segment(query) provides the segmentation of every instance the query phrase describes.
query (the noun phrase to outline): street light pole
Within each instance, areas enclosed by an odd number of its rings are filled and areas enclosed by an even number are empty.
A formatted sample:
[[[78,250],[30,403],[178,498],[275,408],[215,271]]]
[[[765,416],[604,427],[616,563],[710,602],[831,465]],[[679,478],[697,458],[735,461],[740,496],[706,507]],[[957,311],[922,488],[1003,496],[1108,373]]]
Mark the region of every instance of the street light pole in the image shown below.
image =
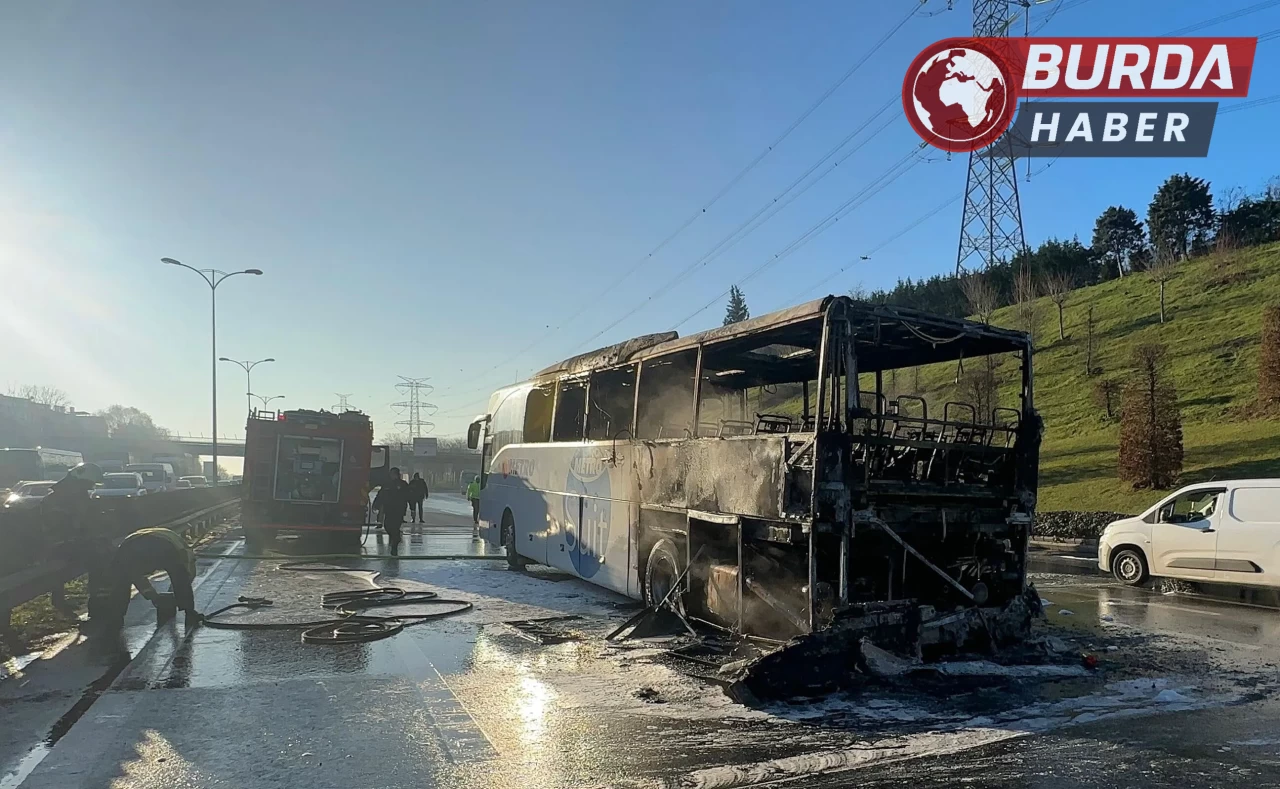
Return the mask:
[[[246,373],[246,383],[247,413],[252,413],[252,390],[250,373],[254,367],[261,363],[274,362],[275,358],[268,358],[255,361],[246,361],[236,360],[225,357],[219,357],[218,361],[230,362],[238,365],[244,369]]]
[[[211,371],[212,393],[212,442],[213,482],[217,484],[218,474],[217,413],[216,366],[218,359],[216,349],[216,287],[230,277],[242,274],[262,275],[262,271],[258,269],[249,269],[232,272],[225,272],[214,269],[197,269],[173,258],[161,258],[161,263],[182,267],[197,273],[211,288]]]
[[[271,401],[275,399],[281,399],[286,397],[282,395],[266,397],[252,393],[250,393],[250,397],[255,397],[262,401],[264,411]]]

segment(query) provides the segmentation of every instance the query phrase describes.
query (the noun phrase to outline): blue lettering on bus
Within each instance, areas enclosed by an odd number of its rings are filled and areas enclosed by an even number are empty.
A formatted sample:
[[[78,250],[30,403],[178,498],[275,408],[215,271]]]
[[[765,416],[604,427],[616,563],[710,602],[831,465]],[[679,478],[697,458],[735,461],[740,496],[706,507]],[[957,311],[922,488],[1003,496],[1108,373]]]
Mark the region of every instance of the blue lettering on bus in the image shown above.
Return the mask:
[[[608,543],[611,503],[610,498],[611,490],[607,464],[588,449],[581,449],[571,458],[566,483],[564,502],[565,541],[573,565],[581,577],[590,578],[597,574]],[[579,523],[579,497],[581,497],[581,519]]]

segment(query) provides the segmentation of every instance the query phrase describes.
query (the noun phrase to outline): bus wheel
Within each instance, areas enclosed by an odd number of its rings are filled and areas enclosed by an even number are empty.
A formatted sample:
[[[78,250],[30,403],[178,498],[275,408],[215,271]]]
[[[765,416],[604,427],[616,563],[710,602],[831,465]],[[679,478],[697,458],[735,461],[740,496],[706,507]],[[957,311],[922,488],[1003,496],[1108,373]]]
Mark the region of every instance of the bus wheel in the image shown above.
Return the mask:
[[[645,568],[645,604],[651,608],[655,608],[670,596],[669,604],[677,611],[683,611],[683,599],[679,592],[672,594],[683,569],[676,545],[670,539],[662,538],[651,549]]]
[[[516,552],[515,541],[514,518],[509,509],[503,512],[501,524],[501,537],[502,543],[505,548],[508,567],[513,570],[524,570],[529,561]]]

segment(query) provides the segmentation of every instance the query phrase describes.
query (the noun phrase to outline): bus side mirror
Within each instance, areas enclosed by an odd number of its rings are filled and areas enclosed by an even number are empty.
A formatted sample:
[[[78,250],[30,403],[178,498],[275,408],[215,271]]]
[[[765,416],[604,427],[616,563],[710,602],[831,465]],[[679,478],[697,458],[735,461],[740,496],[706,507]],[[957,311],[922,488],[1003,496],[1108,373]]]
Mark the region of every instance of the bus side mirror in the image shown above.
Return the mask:
[[[467,445],[469,449],[474,449],[478,448],[480,439],[480,433],[482,424],[479,420],[470,424],[467,434]]]

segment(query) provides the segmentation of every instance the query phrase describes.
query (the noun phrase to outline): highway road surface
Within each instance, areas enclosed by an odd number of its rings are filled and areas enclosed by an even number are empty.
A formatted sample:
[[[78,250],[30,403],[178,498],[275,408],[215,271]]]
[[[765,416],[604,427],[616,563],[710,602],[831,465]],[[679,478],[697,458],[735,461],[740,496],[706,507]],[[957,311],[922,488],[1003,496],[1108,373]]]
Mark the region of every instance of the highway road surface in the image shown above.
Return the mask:
[[[225,787],[372,788],[714,787],[769,786],[1000,787],[1255,787],[1280,784],[1279,611],[1117,586],[1105,578],[1056,575],[1036,579],[1048,613],[1040,631],[1057,636],[1072,656],[1065,667],[1001,667],[968,660],[950,675],[870,683],[856,692],[747,707],[729,700],[717,685],[690,677],[654,643],[607,644],[602,637],[635,610],[633,602],[540,567],[521,574],[492,559],[370,559],[338,572],[280,570],[281,560],[236,559],[244,543],[230,538],[214,548],[226,558],[202,559],[196,594],[201,610],[211,611],[245,596],[272,598],[272,607],[223,617],[248,622],[324,619],[318,600],[324,592],[392,585],[469,602],[474,608],[368,644],[303,645],[297,632],[188,629],[180,622],[157,629],[144,601],[134,601],[121,659],[70,634],[41,655],[10,663],[0,686],[0,789]],[[430,498],[428,524],[408,536],[407,555],[478,554],[466,502],[451,492]],[[1096,656],[1098,670],[1085,669],[1076,652]],[[365,552],[382,554],[386,547],[371,535]]]

